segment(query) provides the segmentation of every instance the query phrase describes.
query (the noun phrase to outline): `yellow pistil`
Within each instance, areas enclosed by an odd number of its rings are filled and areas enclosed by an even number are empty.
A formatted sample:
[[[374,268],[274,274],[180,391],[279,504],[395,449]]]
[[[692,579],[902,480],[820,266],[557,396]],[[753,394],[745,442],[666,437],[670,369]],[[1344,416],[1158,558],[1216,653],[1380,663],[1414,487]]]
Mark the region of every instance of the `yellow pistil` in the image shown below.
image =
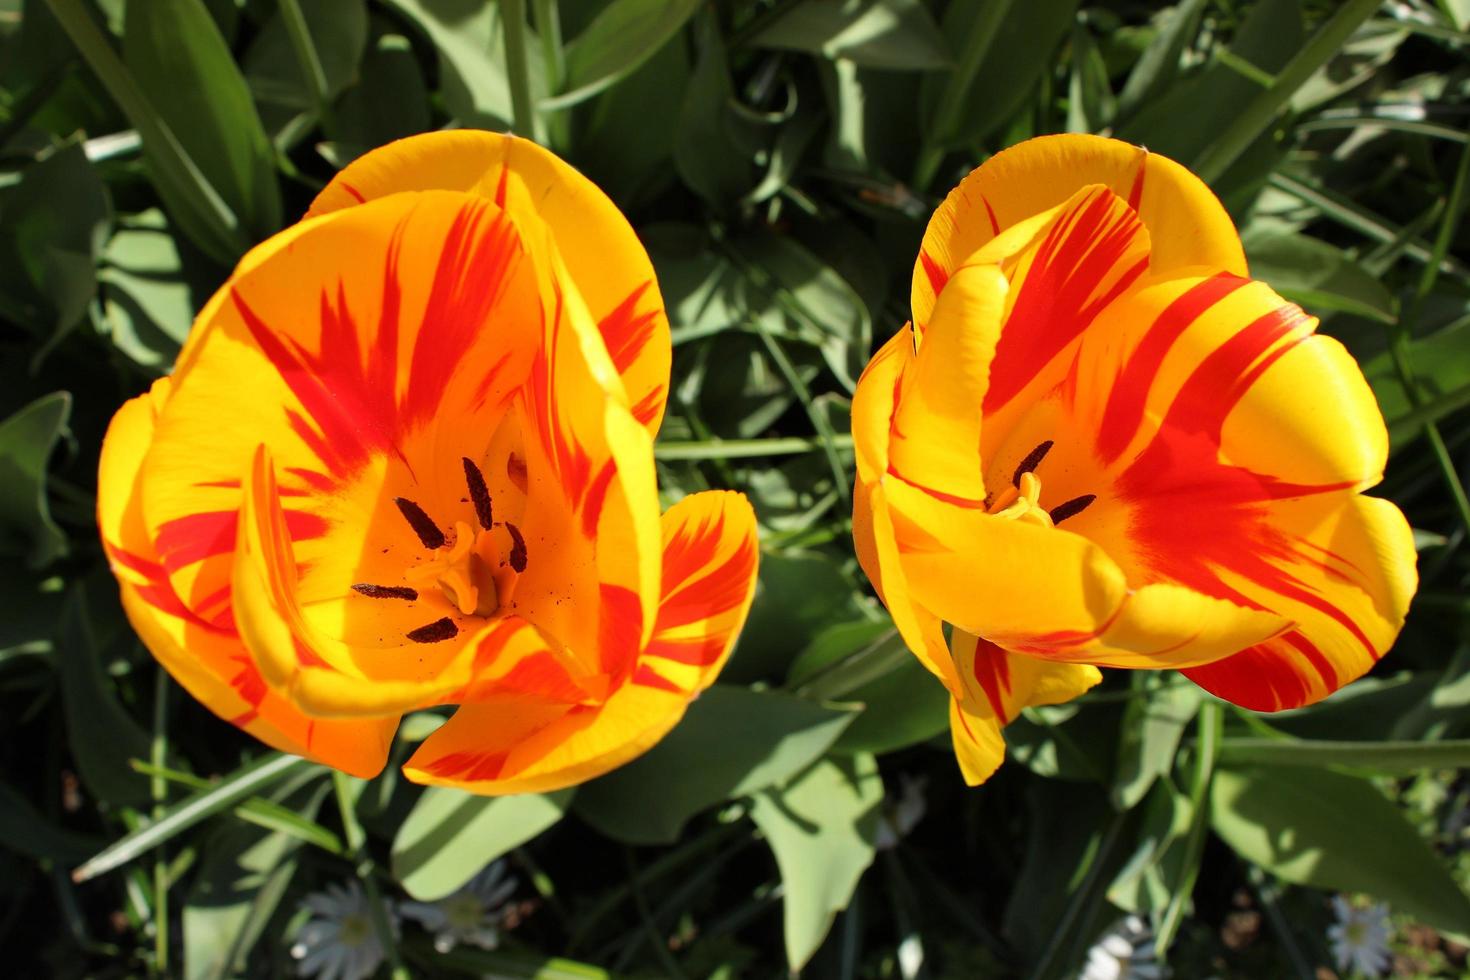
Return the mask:
[[[405,580],[413,584],[433,582],[439,586],[446,598],[463,615],[491,616],[499,607],[499,592],[493,573],[493,556],[496,550],[488,531],[476,531],[463,521],[456,521],[452,542],[437,551],[434,559],[406,571]]]
[[[1029,523],[1048,528],[1053,527],[1054,523],[1048,511],[1040,505],[1041,483],[1039,478],[1033,471],[1020,475],[1019,484],[1006,489],[990,504],[989,513],[997,517]]]

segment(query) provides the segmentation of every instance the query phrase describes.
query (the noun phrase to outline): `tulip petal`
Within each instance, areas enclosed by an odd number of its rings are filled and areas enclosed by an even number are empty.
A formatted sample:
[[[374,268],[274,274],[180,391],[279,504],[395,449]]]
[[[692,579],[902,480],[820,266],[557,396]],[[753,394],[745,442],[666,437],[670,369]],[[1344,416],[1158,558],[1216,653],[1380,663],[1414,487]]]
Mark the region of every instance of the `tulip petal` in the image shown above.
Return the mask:
[[[1093,665],[1058,663],[1017,654],[961,630],[956,630],[953,639],[954,658],[964,682],[963,696],[951,700],[951,729],[956,755],[967,784],[974,786],[985,781],[1002,764],[1005,745],[999,731],[1017,717],[1024,708],[1069,702],[1101,681],[1101,674]]]
[[[244,646],[230,628],[203,619],[183,604],[154,552],[142,520],[137,481],[145,453],[153,438],[156,416],[168,398],[171,381],[160,378],[149,393],[126,403],[116,414],[104,439],[99,472],[98,524],[113,571],[119,580],[124,611],[146,646],[177,681],[212,712],[280,751],[301,755],[367,779],[381,772],[397,722],[397,717],[341,720],[309,718],[268,687]]]
[[[1247,599],[1294,621],[1296,627],[1281,637],[1184,673],[1206,689],[1243,707],[1269,712],[1313,703],[1365,673],[1392,644],[1401,627],[1417,584],[1416,558],[1411,529],[1398,508],[1383,499],[1359,496],[1332,499],[1310,498],[1278,502],[1270,506],[1270,525],[1278,531],[1278,547],[1251,577],[1230,576],[1226,583]]]
[[[200,336],[162,416],[144,467],[143,509],[151,535],[180,595],[196,607],[211,601],[226,607],[241,479],[257,443],[268,444],[279,464],[289,532],[304,568],[309,601],[343,596],[354,581],[373,581],[375,554],[361,547],[365,535],[391,540],[405,550],[420,546],[391,504],[392,497],[450,496],[440,488],[463,486],[460,456],[478,454],[528,368],[542,311],[538,285],[514,227],[486,200],[446,192],[400,195],[299,225],[250,255],[200,319]],[[390,555],[382,560],[401,570],[405,559]]]
[[[936,494],[981,506],[987,493],[978,456],[981,432],[981,402],[986,391],[1008,291],[1008,281],[996,265],[964,266],[953,275],[940,298],[916,355],[900,380],[902,394],[892,418],[888,465],[894,475]]]
[[[461,191],[492,198],[519,222],[531,213],[550,227],[556,246],[602,335],[626,387],[635,416],[653,433],[658,430],[665,406],[671,358],[669,327],[652,264],[628,221],[600,189],[571,166],[531,141],[508,135],[472,130],[455,130],[420,134],[371,151],[342,169],[312,203],[308,218],[402,191],[437,189]]]
[[[662,516],[663,549],[660,602],[655,627],[632,682],[650,681],[660,686],[672,685],[692,695],[710,685],[722,667],[746,618],[755,591],[759,550],[755,513],[744,496],[729,491],[707,491],[684,497]]]
[[[1214,194],[1197,177],[1175,162],[1126,143],[1089,135],[1054,135],[1028,140],[995,155],[966,177],[948,196],[930,219],[912,279],[912,306],[915,323],[927,324],[936,298],[950,274],[998,233],[1027,218],[1057,206],[1082,187],[1100,183],[1138,212],[1154,245],[1149,267],[1157,275],[1170,275],[1192,266],[1208,266],[1245,276],[1246,263],[1234,225]]]
[[[944,502],[890,477],[883,484],[895,527],[901,565],[911,590],[934,614],[960,628],[1008,645],[1055,637],[1097,636],[1113,621],[1128,591],[1123,572],[1102,549],[1083,537],[1063,530],[1033,525]]]
[[[712,682],[728,656],[753,596],[756,578],[757,544],[754,512],[743,496],[728,492],[706,492],[684,498],[663,516],[663,586],[654,635],[635,674],[601,705],[554,705],[526,696],[504,695],[464,706],[420,747],[403,769],[414,782],[455,787],[489,795],[550,791],[587,780],[629,761],[655,744],[680,720],[689,701]]]

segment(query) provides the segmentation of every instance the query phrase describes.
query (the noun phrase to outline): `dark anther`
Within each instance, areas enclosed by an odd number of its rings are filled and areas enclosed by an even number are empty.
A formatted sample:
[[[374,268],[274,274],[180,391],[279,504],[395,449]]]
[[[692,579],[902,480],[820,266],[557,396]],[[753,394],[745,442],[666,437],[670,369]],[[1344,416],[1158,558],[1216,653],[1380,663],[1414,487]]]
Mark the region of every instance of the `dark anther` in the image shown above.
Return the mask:
[[[1033,449],[1020,463],[1013,474],[1013,485],[1019,486],[1019,481],[1023,475],[1032,471],[1037,468],[1054,444],[1053,440],[1046,440]]]
[[[1078,514],[1087,508],[1097,497],[1093,494],[1085,494],[1067,501],[1050,510],[1049,514],[1054,525],[1058,524],[1065,520]]]
[[[491,498],[483,474],[473,461],[466,457],[462,459],[466,481],[479,524],[485,530],[490,530],[493,525],[493,515]]]
[[[442,547],[446,542],[445,535],[420,506],[406,498],[398,497],[393,500],[403,516],[415,532],[425,548],[432,550]]]
[[[528,556],[526,545],[522,534],[514,524],[506,523],[506,527],[512,539],[512,547],[508,559],[510,566],[518,573],[524,572],[527,566]]]
[[[445,617],[406,633],[407,637],[414,642],[423,643],[435,643],[444,641],[455,637],[459,632],[458,628],[451,619]]]
[[[364,583],[360,583],[350,586],[353,590],[367,597],[377,599],[392,599],[417,600],[418,593],[414,588],[398,586],[386,586]]]

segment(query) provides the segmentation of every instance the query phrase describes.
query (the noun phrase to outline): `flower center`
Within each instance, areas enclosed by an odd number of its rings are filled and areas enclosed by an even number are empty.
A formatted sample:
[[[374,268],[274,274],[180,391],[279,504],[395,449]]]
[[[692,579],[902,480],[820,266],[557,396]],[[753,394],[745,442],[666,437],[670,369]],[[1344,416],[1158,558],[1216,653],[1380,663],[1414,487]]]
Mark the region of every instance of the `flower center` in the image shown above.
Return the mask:
[[[1049,528],[1082,512],[1096,499],[1096,494],[1085,494],[1068,500],[1050,509],[1043,508],[1040,503],[1042,485],[1036,470],[1053,446],[1053,440],[1045,440],[1024,457],[1014,472],[1012,485],[987,500],[987,513],[1006,519],[1019,521]]]
[[[493,519],[493,505],[484,476],[472,460],[463,458],[464,474],[479,529],[471,527],[466,521],[457,521],[448,536],[419,504],[404,497],[395,498],[394,503],[425,549],[431,552],[429,559],[404,571],[402,586],[359,583],[351,587],[359,594],[372,599],[418,600],[422,588],[437,587],[445,599],[461,616],[491,617],[509,603],[520,575],[526,569],[528,557],[524,538],[516,525]],[[414,642],[435,643],[455,638],[461,630],[452,618],[446,616],[406,633]]]

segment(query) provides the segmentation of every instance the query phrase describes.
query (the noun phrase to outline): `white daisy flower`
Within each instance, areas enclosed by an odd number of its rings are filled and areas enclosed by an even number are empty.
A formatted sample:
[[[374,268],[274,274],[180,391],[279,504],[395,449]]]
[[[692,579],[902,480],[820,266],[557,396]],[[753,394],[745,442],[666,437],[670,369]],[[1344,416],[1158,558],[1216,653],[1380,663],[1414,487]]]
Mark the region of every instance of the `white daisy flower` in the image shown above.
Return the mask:
[[[888,803],[881,814],[874,841],[875,849],[882,850],[892,848],[911,831],[927,812],[927,804],[925,793],[927,778],[923,776],[912,778],[905,774],[900,774],[901,789],[897,801]]]
[[[451,895],[432,903],[406,902],[400,906],[404,917],[413,919],[434,935],[434,946],[440,953],[447,953],[461,942],[487,949],[494,949],[498,944],[500,931],[506,916],[505,902],[517,887],[516,879],[506,874],[505,861],[497,860],[480,871],[463,887]]]
[[[375,973],[385,958],[385,952],[375,927],[368,899],[359,882],[350,879],[345,885],[338,884],[328,885],[324,891],[309,894],[302,903],[312,915],[300,928],[290,949],[291,956],[298,961],[297,974],[303,977],[315,976],[325,980],[363,980]],[[397,923],[391,905],[385,903],[384,914],[396,935]]]
[[[1333,909],[1338,921],[1326,930],[1339,970],[1351,970],[1366,977],[1375,978],[1385,975],[1391,963],[1391,955],[1388,945],[1392,930],[1388,918],[1387,905],[1376,904],[1365,907],[1354,907],[1342,894],[1332,898]]]
[[[1158,963],[1152,931],[1144,920],[1137,916],[1129,916],[1111,929],[1088,950],[1087,960],[1077,980],[1160,980],[1167,976],[1166,968]]]

